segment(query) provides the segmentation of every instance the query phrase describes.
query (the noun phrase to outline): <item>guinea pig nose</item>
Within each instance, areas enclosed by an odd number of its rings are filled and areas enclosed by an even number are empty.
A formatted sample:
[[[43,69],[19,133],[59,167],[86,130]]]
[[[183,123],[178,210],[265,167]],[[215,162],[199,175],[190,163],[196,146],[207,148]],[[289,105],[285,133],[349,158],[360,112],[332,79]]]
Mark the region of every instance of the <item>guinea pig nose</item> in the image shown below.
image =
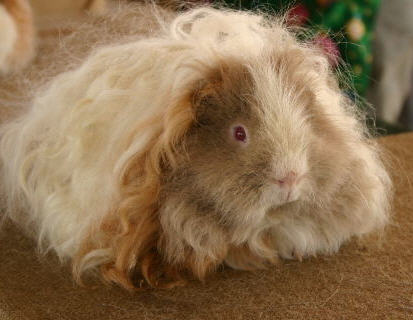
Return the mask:
[[[289,171],[287,174],[287,175],[280,179],[276,178],[275,181],[280,187],[287,187],[285,186],[291,187],[297,183],[297,173],[294,171]]]

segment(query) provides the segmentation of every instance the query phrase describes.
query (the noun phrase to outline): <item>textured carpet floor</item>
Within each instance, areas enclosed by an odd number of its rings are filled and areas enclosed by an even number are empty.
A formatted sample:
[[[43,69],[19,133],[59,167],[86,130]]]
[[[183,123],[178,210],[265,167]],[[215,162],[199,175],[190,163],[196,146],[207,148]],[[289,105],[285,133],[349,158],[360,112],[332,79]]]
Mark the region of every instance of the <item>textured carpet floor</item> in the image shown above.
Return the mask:
[[[115,287],[108,287],[97,282],[85,287],[78,287],[72,282],[69,271],[59,265],[54,257],[39,258],[31,240],[27,239],[14,227],[7,224],[0,237],[0,319],[28,319],[32,320],[67,319],[232,319],[413,319],[413,133],[385,137],[380,141],[386,147],[393,159],[393,174],[396,190],[394,209],[394,219],[380,247],[369,241],[362,244],[353,241],[344,246],[337,255],[309,259],[302,262],[282,261],[274,268],[253,273],[224,269],[208,279],[206,283],[192,282],[187,287],[170,290],[147,290],[132,294]]]

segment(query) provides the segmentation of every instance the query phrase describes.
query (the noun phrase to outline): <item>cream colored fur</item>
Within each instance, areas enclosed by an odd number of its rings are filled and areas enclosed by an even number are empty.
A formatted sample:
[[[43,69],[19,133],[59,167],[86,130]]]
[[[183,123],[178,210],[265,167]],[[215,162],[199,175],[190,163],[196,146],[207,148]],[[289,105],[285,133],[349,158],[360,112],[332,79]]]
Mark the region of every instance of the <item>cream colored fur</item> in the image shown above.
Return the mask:
[[[368,138],[351,102],[342,95],[320,50],[296,40],[279,19],[268,19],[254,14],[202,8],[178,15],[172,22],[149,6],[142,11],[158,23],[153,36],[114,37],[113,43],[97,49],[77,67],[58,76],[44,89],[37,92],[29,109],[20,117],[2,126],[0,150],[2,177],[7,195],[8,217],[29,229],[44,250],[54,250],[62,259],[74,259],[75,276],[101,265],[105,278],[129,287],[128,277],[137,267],[152,286],[151,264],[167,265],[167,275],[176,270],[189,270],[199,278],[222,262],[239,269],[255,269],[275,260],[277,255],[287,258],[299,258],[320,253],[335,253],[345,240],[382,228],[388,221],[391,183],[382,163],[375,141]],[[261,130],[250,134],[258,143],[250,145],[249,158],[254,159],[268,153],[268,168],[282,175],[292,169],[305,174],[303,181],[294,191],[292,202],[286,201],[283,191],[263,176],[261,189],[254,190],[246,183],[237,184],[239,171],[232,165],[215,163],[219,153],[207,160],[197,157],[197,146],[192,146],[189,133],[196,120],[193,94],[199,84],[209,77],[211,70],[230,68],[233,64],[249,70],[252,86],[248,88],[258,112],[256,118]],[[167,180],[174,186],[179,185],[180,172],[195,172],[193,178],[182,184],[181,190],[167,188]],[[196,201],[213,200],[206,214],[197,211]],[[133,12],[128,6],[120,10]],[[95,27],[96,33],[105,32]]]
[[[14,21],[5,8],[1,3],[0,6],[0,40],[1,38],[0,45],[0,72],[6,72],[9,67],[8,62],[8,58],[13,51],[17,37],[17,29]]]

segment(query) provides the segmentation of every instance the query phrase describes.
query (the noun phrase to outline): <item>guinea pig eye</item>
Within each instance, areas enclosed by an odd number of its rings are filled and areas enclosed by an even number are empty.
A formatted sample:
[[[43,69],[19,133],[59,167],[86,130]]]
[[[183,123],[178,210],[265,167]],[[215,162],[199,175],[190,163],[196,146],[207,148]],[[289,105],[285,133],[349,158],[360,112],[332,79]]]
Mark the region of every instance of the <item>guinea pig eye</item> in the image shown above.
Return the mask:
[[[247,136],[245,128],[242,126],[237,126],[233,128],[233,135],[235,139],[236,140],[242,142],[246,142],[247,138]]]

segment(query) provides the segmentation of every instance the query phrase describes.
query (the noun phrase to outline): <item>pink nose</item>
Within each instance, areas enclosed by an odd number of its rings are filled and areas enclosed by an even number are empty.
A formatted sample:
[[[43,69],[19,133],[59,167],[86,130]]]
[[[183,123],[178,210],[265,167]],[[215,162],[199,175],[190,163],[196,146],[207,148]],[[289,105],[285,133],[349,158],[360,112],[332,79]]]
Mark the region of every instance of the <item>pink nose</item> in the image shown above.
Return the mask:
[[[299,180],[296,172],[292,171],[289,171],[286,176],[280,179],[276,178],[274,179],[276,184],[277,184],[281,187],[291,187],[295,185],[298,181]]]

